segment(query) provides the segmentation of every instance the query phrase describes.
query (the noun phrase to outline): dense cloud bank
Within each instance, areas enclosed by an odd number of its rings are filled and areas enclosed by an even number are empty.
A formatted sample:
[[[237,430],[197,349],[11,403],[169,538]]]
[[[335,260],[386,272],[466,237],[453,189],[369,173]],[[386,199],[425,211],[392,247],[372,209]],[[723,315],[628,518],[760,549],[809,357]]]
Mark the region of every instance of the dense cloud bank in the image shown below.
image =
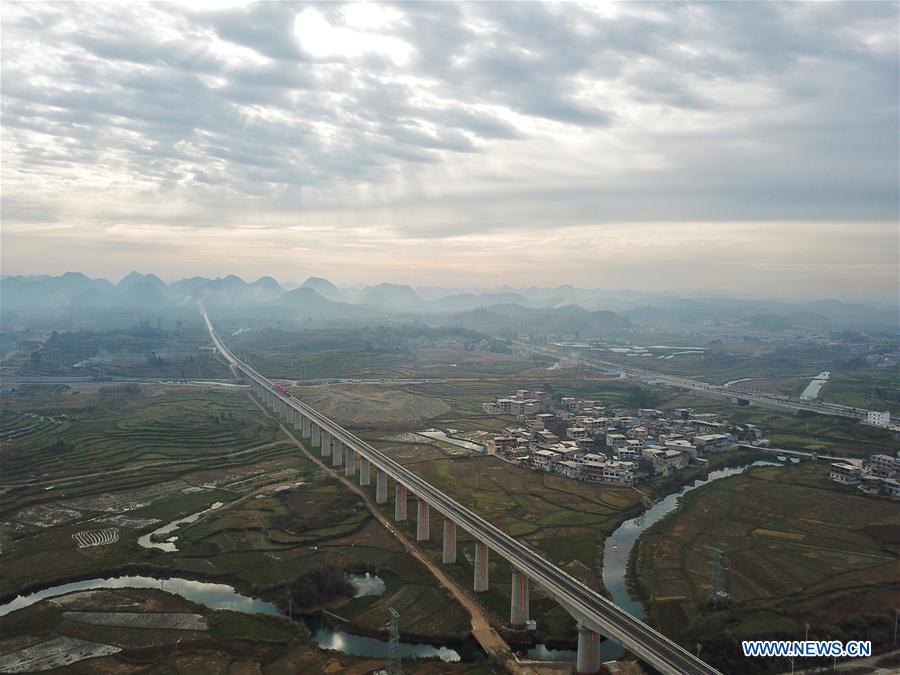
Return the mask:
[[[482,251],[522,253],[558,277],[571,270],[609,282],[584,259],[566,260],[572,245],[612,261],[642,245],[650,287],[672,282],[667,259],[707,246],[719,257],[754,235],[771,240],[778,281],[833,278],[840,261],[849,267],[842,285],[865,295],[896,276],[898,69],[896,3],[620,3],[589,8],[571,3],[403,3],[379,5],[272,2],[203,10],[164,3],[7,3],[3,7],[3,217],[6,249],[62,272],[65,253],[93,264],[111,253],[130,261],[149,255],[185,268],[189,259],[253,254],[253,271],[289,260],[366,261],[386,271],[405,252],[428,257],[433,281],[443,282],[463,268],[489,274]],[[447,241],[462,263],[437,256],[438,240]],[[696,275],[692,265],[678,263],[671,268]]]

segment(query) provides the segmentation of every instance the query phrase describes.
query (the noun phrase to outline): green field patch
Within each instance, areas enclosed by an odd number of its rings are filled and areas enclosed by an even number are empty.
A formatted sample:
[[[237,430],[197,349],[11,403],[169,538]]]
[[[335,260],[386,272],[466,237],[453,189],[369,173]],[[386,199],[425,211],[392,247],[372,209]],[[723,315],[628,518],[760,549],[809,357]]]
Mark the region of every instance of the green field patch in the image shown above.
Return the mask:
[[[299,638],[298,629],[294,626],[287,625],[284,621],[256,615],[251,615],[223,610],[210,614],[209,627],[210,634],[216,637],[232,640],[247,640],[263,642],[289,642]]]

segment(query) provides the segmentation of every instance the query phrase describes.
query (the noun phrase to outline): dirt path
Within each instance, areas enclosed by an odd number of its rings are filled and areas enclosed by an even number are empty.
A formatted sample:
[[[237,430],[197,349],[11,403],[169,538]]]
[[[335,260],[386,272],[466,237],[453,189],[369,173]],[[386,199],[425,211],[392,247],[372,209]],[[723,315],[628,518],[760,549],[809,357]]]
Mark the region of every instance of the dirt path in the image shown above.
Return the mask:
[[[372,514],[402,545],[408,552],[421,562],[470,614],[472,634],[487,654],[498,659],[507,670],[518,675],[541,675],[547,673],[572,672],[572,664],[560,664],[533,662],[520,662],[507,644],[491,625],[488,617],[479,605],[470,598],[445,574],[441,568],[419,550],[405,534],[397,528],[369,497],[367,493],[341,471],[336,471],[310,450],[289,428],[276,418],[253,397],[249,396],[252,402],[267,415],[276,420],[283,431],[294,443],[300,449],[320,467],[361,497]]]

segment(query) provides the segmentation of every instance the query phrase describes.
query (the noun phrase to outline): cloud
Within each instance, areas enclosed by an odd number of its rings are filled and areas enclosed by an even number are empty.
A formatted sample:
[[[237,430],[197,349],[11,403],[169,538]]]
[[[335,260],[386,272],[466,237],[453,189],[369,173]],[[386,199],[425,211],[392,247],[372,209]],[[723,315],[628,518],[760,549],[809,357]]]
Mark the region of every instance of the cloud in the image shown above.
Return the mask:
[[[723,223],[800,223],[811,248],[827,246],[811,223],[844,224],[897,222],[898,10],[896,3],[619,3],[584,6],[572,3],[425,3],[357,4],[269,2],[200,10],[166,4],[6,3],[2,7],[4,223],[76,222],[85,240],[100,241],[114,224],[141,222],[185,233],[213,227],[242,231],[250,223],[264,221],[277,228],[332,223],[348,243],[390,251],[396,246],[489,233],[501,250],[518,250],[537,233],[597,232],[631,223],[667,223],[721,228]],[[546,268],[562,276],[571,272],[545,241]],[[842,242],[871,253],[871,242]],[[21,230],[12,245],[28,243]],[[370,232],[373,241],[348,240]]]

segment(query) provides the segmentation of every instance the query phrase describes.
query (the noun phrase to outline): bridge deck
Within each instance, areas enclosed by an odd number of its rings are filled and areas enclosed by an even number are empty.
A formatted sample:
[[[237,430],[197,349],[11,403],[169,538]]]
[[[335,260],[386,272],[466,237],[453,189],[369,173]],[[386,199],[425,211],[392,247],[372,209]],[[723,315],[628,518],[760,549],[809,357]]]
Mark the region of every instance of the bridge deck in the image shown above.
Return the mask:
[[[352,449],[396,481],[402,484],[497,553],[550,594],[583,624],[615,641],[664,673],[691,675],[718,675],[718,671],[686,650],[544,558],[539,553],[508,535],[367,443],[296,398],[279,393],[270,381],[250,366],[235,357],[217,335],[205,311],[202,315],[215,346],[236,370]]]

